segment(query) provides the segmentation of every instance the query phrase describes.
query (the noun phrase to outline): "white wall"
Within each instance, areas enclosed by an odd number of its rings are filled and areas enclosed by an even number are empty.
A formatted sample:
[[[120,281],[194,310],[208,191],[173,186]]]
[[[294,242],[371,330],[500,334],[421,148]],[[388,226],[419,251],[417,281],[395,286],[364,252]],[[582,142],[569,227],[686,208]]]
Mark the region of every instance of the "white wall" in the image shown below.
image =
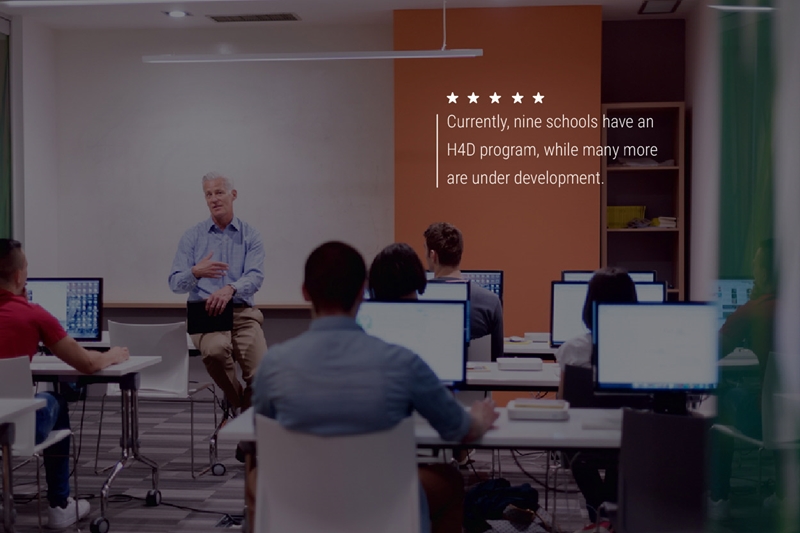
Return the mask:
[[[393,64],[389,61],[364,61],[166,65],[142,64],[141,55],[172,53],[379,49],[392,48],[391,26],[319,28],[279,31],[257,28],[167,31],[57,31],[55,38],[55,77],[57,92],[58,197],[57,220],[26,216],[27,241],[48,232],[58,232],[58,274],[105,277],[107,302],[180,302],[186,298],[169,292],[167,278],[178,241],[185,229],[209,216],[199,180],[212,169],[233,177],[239,194],[234,211],[261,232],[267,252],[265,283],[256,300],[260,303],[299,302],[303,262],[313,247],[328,239],[347,240],[369,257],[393,240]],[[37,205],[50,193],[36,188],[26,191],[26,205]]]
[[[718,11],[706,7],[713,1],[701,0],[687,19],[686,68],[686,94],[687,106],[692,118],[691,147],[691,211],[690,258],[691,300],[707,300],[712,287],[711,282],[718,277],[717,270],[719,215],[720,140],[720,84],[719,33],[717,25]]]
[[[58,194],[56,116],[55,39],[54,32],[32,20],[14,18],[12,28],[12,88],[13,110],[18,111],[12,117],[15,135],[14,156],[14,236],[21,240],[29,260],[31,276],[53,276],[58,274]]]

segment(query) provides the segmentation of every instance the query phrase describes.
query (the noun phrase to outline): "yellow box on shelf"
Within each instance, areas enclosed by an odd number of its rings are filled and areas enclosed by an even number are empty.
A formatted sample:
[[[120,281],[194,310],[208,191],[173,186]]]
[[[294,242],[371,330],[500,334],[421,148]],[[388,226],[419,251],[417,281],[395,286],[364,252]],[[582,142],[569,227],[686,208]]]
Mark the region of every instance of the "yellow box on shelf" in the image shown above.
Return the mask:
[[[646,206],[607,206],[607,228],[625,228],[632,219],[639,218],[644,218]]]

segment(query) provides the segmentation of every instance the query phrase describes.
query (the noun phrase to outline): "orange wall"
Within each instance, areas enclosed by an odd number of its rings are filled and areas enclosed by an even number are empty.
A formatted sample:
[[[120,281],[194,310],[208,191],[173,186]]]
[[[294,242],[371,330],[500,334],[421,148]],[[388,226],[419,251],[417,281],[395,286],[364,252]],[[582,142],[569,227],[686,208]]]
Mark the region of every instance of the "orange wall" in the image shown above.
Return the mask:
[[[601,144],[601,129],[513,129],[503,132],[487,129],[457,130],[446,127],[447,116],[486,117],[499,114],[510,121],[523,115],[537,117],[600,117],[601,10],[599,6],[456,9],[447,10],[447,48],[483,48],[484,57],[464,59],[395,60],[395,240],[411,244],[424,257],[423,232],[431,222],[448,221],[463,231],[466,245],[461,268],[505,270],[504,310],[506,335],[549,330],[550,280],[559,279],[562,269],[596,269],[599,265],[599,185],[515,185],[512,180],[517,172],[590,173],[600,172],[600,158],[578,157],[544,157],[543,145],[567,142],[580,146]],[[394,49],[439,49],[442,43],[442,14],[440,10],[394,11]],[[537,145],[540,158],[485,158],[448,156],[447,144],[469,142],[479,145]],[[447,173],[491,173],[495,171],[511,174],[509,185],[446,185]],[[439,118],[439,189],[436,185],[436,114]],[[543,103],[534,105],[532,95],[538,92],[545,96]],[[467,94],[479,94],[478,104],[468,104]],[[447,102],[451,91],[460,96],[454,105]],[[501,95],[500,104],[491,104],[489,94]],[[522,104],[513,104],[512,95],[523,94]]]

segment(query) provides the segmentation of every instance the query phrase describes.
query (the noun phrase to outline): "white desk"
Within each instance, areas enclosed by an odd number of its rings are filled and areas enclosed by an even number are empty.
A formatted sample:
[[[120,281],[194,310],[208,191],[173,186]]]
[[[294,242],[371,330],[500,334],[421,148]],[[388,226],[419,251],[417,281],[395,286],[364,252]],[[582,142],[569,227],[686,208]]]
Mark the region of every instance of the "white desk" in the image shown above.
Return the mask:
[[[501,407],[499,420],[480,440],[469,443],[469,448],[510,449],[552,449],[619,448],[621,444],[621,423],[616,429],[584,429],[584,423],[604,419],[619,418],[619,410],[595,409],[570,409],[570,418],[565,421],[521,421],[509,420],[505,409]],[[254,411],[250,408],[222,428],[219,433],[219,441],[233,443],[255,440]],[[424,419],[416,417],[415,433],[418,446],[432,448],[460,446],[461,443],[444,441]]]
[[[79,341],[80,345],[87,349],[107,349],[111,348],[110,338],[108,330],[101,333],[101,341]],[[193,343],[189,334],[186,334],[187,340],[187,346],[188,350],[193,351],[197,350]]]
[[[0,399],[0,445],[2,452],[3,476],[2,480],[3,498],[3,524],[5,532],[10,533],[14,531],[13,520],[13,489],[12,466],[12,446],[14,442],[14,422],[18,417],[32,412],[46,405],[46,400],[31,398],[29,399]]]
[[[139,370],[161,363],[161,356],[132,356],[126,361],[109,367],[90,375],[81,373],[54,356],[35,356],[31,363],[31,370],[35,381],[74,381],[80,383],[119,383],[122,396],[122,453],[118,462],[113,466],[110,474],[101,489],[101,514],[92,523],[92,530],[107,531],[109,526],[106,516],[110,487],[113,481],[123,468],[134,461],[140,461],[151,468],[153,489],[147,493],[146,505],[159,505],[161,498],[158,483],[158,464],[141,454],[139,447],[138,406]]]
[[[524,355],[545,356],[549,359],[554,359],[557,348],[551,347],[549,342],[528,341],[528,340],[520,342],[512,342],[507,339],[504,342],[504,353],[511,355]]]
[[[556,363],[543,363],[541,371],[499,370],[497,362],[467,362],[467,389],[473,389],[478,388],[486,390],[522,390],[553,391],[557,390],[560,380],[560,366]],[[486,370],[476,370],[478,368]]]

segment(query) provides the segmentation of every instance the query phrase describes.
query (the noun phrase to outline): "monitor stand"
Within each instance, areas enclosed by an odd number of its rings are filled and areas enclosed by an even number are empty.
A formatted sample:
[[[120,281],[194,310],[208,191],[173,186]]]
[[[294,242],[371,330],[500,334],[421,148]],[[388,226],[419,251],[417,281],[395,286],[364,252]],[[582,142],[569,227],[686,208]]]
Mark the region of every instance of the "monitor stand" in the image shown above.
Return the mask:
[[[657,413],[679,415],[687,415],[688,411],[687,406],[688,396],[686,392],[679,392],[662,392],[654,393],[653,398],[653,411]]]

